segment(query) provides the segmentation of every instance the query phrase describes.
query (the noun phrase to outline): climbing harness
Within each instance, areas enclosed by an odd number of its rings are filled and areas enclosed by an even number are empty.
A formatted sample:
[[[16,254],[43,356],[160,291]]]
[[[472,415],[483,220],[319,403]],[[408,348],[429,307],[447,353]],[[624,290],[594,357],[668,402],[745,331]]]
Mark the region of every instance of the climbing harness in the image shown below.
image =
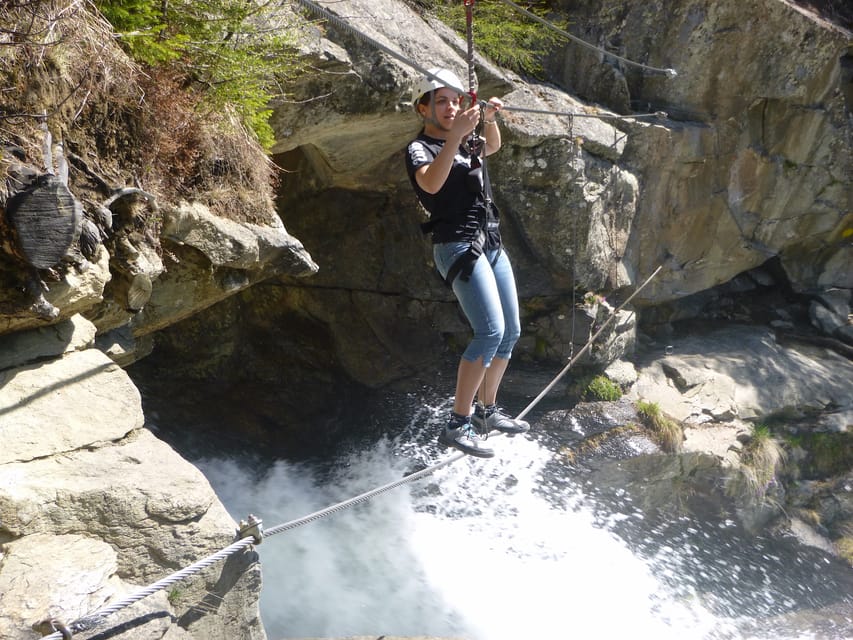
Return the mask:
[[[484,149],[482,143],[472,150],[472,145],[466,144],[461,145],[469,155],[470,165],[466,179],[466,185],[468,192],[482,199],[482,204],[476,237],[469,243],[469,248],[454,261],[443,278],[444,282],[450,289],[457,277],[464,281],[469,280],[477,261],[486,250],[498,249],[490,259],[493,267],[500,256],[500,245],[497,241],[496,231],[499,217],[499,211],[494,199],[485,159],[481,154]],[[434,160],[443,148],[443,142],[427,140],[420,137],[421,151]],[[453,223],[453,221],[430,212],[430,220],[420,224],[421,231],[425,234],[432,232],[442,223]],[[439,74],[443,74],[445,70],[435,70]],[[412,179],[413,185],[417,186],[416,180]]]

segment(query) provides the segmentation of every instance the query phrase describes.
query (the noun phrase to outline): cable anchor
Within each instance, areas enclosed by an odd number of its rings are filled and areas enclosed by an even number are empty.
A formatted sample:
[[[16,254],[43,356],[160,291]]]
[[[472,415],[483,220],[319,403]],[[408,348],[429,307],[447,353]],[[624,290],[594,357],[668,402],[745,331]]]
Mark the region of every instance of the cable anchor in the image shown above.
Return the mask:
[[[57,618],[48,618],[38,623],[32,627],[44,637],[50,636],[59,633],[63,640],[72,640],[72,633],[68,626],[61,620]]]
[[[238,539],[242,539],[250,536],[254,538],[254,544],[259,545],[263,539],[262,520],[249,513],[248,520],[241,520],[239,524],[238,535]]]

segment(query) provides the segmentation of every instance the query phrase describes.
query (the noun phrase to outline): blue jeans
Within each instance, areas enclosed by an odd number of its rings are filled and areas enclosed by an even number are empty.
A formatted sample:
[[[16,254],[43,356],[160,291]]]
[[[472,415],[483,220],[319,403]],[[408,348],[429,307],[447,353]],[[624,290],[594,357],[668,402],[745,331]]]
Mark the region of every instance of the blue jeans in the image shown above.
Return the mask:
[[[497,261],[492,265],[497,250],[485,251],[478,259],[469,281],[464,281],[458,276],[454,281],[452,287],[458,301],[474,332],[473,338],[462,355],[465,359],[473,362],[482,357],[484,366],[488,366],[494,357],[509,359],[521,332],[516,284],[510,260],[505,250],[501,250]],[[460,242],[434,244],[433,251],[436,266],[443,279],[457,258],[468,250],[470,243]]]

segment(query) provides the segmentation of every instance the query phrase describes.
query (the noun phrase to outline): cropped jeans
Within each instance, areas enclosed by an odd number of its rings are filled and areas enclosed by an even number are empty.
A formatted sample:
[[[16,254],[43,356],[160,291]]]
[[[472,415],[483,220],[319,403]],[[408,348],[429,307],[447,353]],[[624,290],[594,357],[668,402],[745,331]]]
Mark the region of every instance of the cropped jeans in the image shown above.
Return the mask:
[[[454,281],[452,287],[455,295],[475,334],[461,357],[472,362],[482,357],[484,366],[489,366],[494,357],[509,359],[521,332],[516,284],[510,260],[505,250],[488,250],[478,258],[469,281],[464,281],[458,276]],[[437,243],[432,248],[436,266],[443,279],[457,258],[468,250],[470,243],[464,242]],[[491,264],[498,252],[500,253],[495,264]]]

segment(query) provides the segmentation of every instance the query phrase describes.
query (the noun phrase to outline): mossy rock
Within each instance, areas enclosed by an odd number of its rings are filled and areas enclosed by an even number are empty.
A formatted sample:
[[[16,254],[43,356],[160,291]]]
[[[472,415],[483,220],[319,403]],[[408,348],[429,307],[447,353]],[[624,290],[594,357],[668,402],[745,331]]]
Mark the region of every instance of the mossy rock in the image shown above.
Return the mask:
[[[839,556],[846,560],[853,567],[853,537],[844,537],[835,541],[835,545]]]
[[[787,444],[797,447],[807,454],[798,464],[801,477],[811,479],[825,478],[843,474],[853,468],[853,434],[847,432],[837,433],[822,432],[818,433],[800,432],[786,437]]]

